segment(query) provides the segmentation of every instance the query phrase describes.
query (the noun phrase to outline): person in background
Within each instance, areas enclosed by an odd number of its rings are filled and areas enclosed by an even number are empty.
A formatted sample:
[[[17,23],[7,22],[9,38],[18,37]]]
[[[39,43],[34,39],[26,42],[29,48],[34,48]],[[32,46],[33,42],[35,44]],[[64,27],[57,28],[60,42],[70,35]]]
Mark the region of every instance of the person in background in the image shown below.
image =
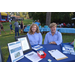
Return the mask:
[[[71,23],[71,28],[75,27],[74,26],[74,23]]]
[[[62,28],[64,26],[62,22],[61,25]]]
[[[18,21],[17,18],[14,24],[15,26],[15,36],[17,36],[17,32],[19,37],[19,25],[17,21]]]
[[[62,42],[62,34],[58,31],[56,29],[56,25],[57,27],[56,23],[51,23],[50,26],[51,31],[47,33],[45,37],[44,44],[53,44],[60,45]]]
[[[23,33],[24,25],[22,20],[20,25],[21,27],[21,35]]]
[[[19,22],[19,30],[21,28],[21,24]]]
[[[70,27],[70,23],[69,22],[66,26],[69,28]]]
[[[67,24],[63,23],[63,27],[66,27],[66,25]]]
[[[12,30],[13,32],[14,34],[14,31],[12,27],[12,23],[10,21],[10,35]]]
[[[38,28],[41,24],[39,20],[37,20],[37,22],[36,20],[34,24],[37,24]]]
[[[9,23],[11,23],[11,19],[9,19]]]
[[[42,43],[42,36],[39,30],[39,28],[36,24],[32,24],[28,33],[27,34],[28,37],[31,45],[43,44]]]
[[[7,18],[5,18],[6,20],[7,22]]]
[[[3,26],[1,22],[0,23],[0,34],[1,36],[1,31],[2,29],[5,33],[6,35],[6,33]]]

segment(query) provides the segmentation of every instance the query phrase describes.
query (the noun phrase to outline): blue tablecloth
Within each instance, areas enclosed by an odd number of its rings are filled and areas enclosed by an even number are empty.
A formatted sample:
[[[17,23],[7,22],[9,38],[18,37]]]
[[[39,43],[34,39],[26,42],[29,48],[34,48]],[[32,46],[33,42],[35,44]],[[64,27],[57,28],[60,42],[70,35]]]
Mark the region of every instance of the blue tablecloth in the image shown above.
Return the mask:
[[[57,32],[58,31],[62,33],[75,33],[75,28],[57,28]]]
[[[25,27],[24,32],[28,32],[30,29],[31,28],[26,28]]]
[[[48,59],[51,59],[53,63],[54,62],[75,62],[75,55],[65,54],[68,58],[60,60],[58,60],[58,61],[51,56],[48,52],[48,51],[53,49],[57,49],[62,52],[62,48],[61,45],[56,45],[46,44],[41,45],[45,48],[44,52],[47,54],[45,58],[44,58],[40,61],[38,62],[47,62]],[[24,58],[18,61],[19,62],[32,62],[30,60],[25,57]],[[10,54],[7,61],[7,62],[11,62]],[[63,43],[66,44],[70,44],[68,43]]]
[[[75,28],[56,28],[56,30],[62,33],[75,33]],[[52,30],[48,27],[48,28],[41,27],[40,29],[39,27],[40,32],[48,32]],[[28,32],[30,28],[27,28],[27,26],[24,30],[24,32]]]

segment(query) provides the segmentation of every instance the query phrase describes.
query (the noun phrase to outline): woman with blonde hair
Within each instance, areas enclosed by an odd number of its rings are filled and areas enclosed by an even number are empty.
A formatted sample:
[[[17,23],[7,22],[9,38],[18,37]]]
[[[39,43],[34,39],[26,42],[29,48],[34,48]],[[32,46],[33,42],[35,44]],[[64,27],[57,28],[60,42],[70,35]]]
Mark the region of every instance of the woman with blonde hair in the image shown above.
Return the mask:
[[[28,37],[31,45],[43,44],[42,43],[42,36],[39,30],[39,28],[36,24],[32,24],[28,33],[27,34]]]

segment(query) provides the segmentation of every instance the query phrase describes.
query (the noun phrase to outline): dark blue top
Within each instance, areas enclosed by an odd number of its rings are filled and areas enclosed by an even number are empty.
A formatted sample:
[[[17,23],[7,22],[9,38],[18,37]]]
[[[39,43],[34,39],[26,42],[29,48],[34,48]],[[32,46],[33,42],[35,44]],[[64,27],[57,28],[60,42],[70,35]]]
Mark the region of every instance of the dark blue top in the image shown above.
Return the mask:
[[[10,30],[12,28],[12,24],[10,24]]]

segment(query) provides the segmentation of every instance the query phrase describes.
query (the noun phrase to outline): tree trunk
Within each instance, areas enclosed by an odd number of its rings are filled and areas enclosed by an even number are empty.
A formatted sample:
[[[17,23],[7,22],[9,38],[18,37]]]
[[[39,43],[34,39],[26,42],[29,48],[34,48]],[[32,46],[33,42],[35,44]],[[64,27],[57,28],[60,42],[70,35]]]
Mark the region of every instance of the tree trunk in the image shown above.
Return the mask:
[[[46,25],[48,25],[49,26],[51,22],[51,12],[47,12],[46,15]]]

